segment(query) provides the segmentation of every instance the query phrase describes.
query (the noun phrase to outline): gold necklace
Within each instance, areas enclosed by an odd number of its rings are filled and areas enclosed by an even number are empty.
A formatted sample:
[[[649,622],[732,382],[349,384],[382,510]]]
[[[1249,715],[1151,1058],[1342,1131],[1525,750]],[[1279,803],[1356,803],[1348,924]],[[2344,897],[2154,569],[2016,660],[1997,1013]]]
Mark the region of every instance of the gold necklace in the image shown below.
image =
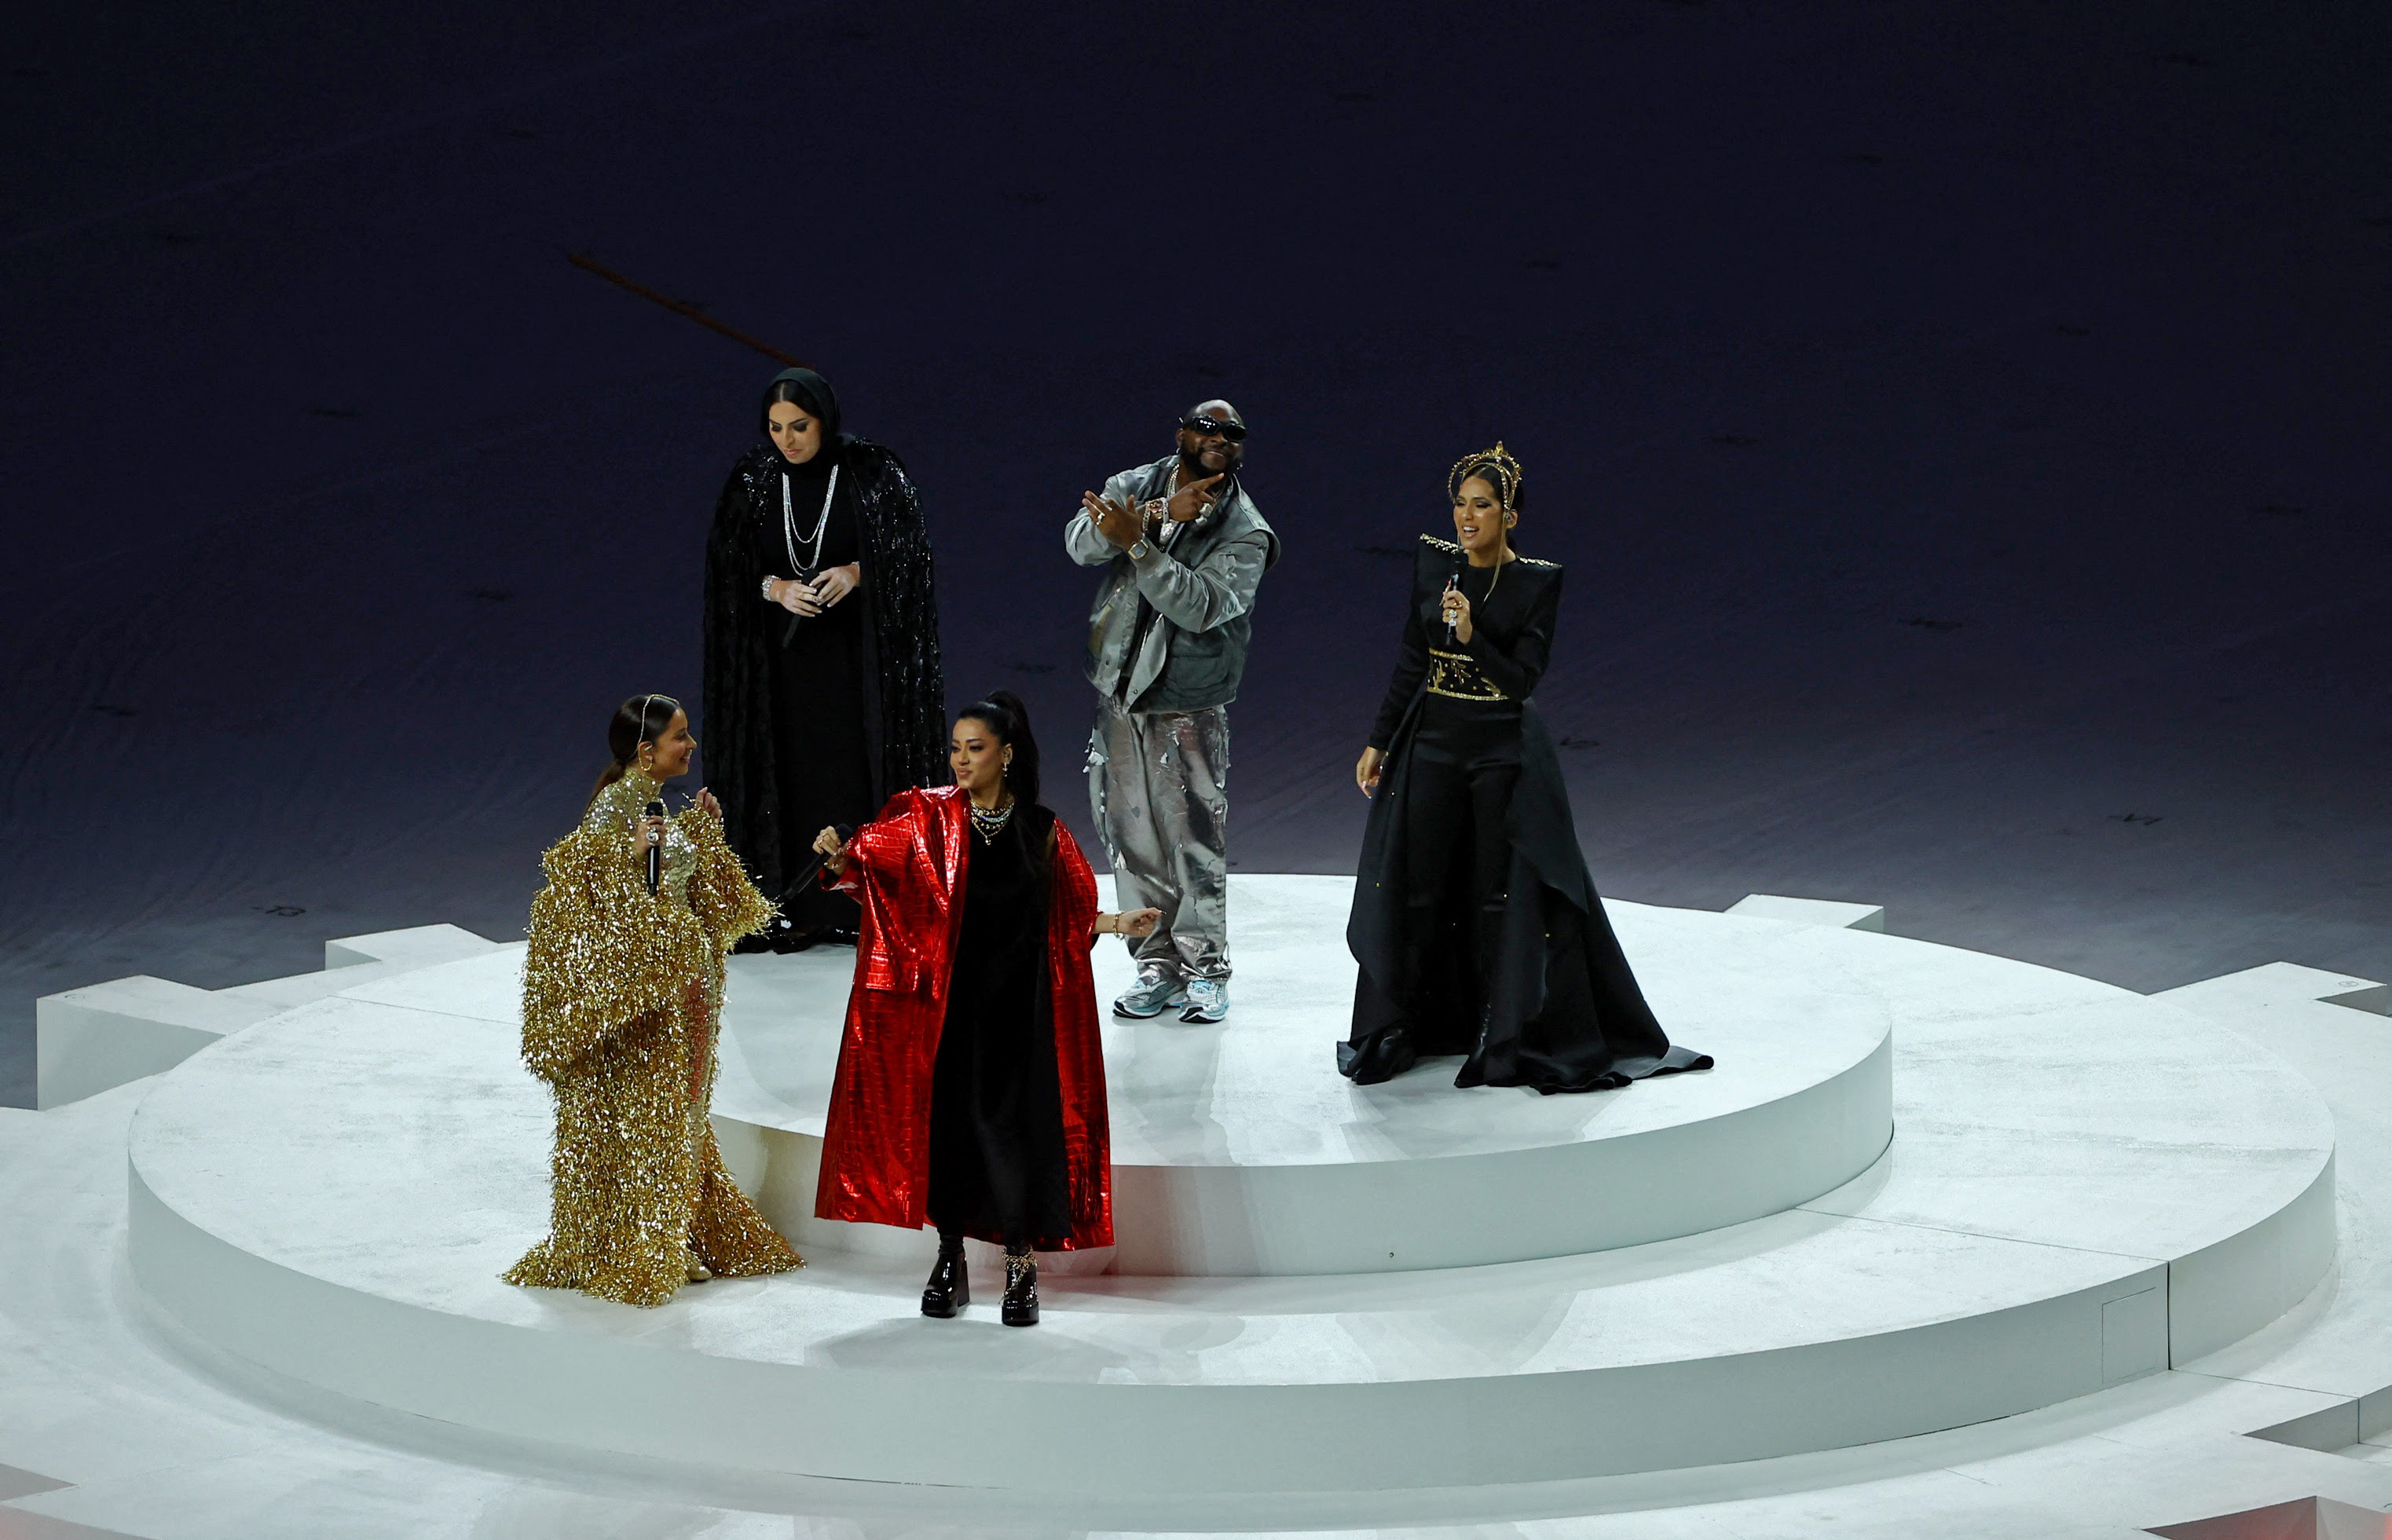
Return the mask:
[[[973,829],[985,844],[992,844],[1007,826],[1016,805],[1009,796],[998,809],[984,810],[975,802],[969,804],[969,817]]]

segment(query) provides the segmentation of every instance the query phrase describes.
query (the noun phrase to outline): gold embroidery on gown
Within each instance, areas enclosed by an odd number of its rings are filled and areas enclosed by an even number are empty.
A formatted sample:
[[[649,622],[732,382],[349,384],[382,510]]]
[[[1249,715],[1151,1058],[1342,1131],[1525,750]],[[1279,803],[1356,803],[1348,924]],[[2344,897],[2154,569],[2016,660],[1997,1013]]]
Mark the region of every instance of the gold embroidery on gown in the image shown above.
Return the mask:
[[[725,957],[738,938],[760,930],[774,913],[725,843],[717,816],[692,807],[669,822],[659,892],[651,897],[630,828],[659,787],[635,769],[601,792],[578,829],[543,854],[548,882],[533,902],[524,977],[522,1055],[528,1069],[552,1086],[556,1107],[550,1235],[503,1275],[514,1284],[570,1288],[641,1307],[666,1303],[687,1278],[692,1254],[719,1276],[761,1275],[803,1265],[791,1246],[767,1224],[724,1168],[708,1121]],[[693,1064],[702,1029],[704,1055],[693,1096]]]

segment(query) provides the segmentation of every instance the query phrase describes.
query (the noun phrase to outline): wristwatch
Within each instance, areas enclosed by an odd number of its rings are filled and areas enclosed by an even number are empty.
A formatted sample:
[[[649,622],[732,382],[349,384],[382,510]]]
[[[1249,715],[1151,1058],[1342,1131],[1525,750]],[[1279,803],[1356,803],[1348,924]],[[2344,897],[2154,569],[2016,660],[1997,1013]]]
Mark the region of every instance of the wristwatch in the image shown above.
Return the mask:
[[[1135,561],[1143,559],[1151,548],[1143,534],[1139,539],[1125,549],[1125,553]]]

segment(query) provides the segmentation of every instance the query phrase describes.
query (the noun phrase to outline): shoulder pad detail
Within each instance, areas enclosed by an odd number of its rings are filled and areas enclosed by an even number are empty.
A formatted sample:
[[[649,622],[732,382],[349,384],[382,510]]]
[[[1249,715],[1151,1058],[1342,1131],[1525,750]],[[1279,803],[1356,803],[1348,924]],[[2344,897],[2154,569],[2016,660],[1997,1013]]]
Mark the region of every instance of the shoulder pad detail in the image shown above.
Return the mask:
[[[1461,549],[1457,544],[1428,534],[1423,534],[1418,537],[1422,543],[1435,550],[1449,553],[1458,552]]]

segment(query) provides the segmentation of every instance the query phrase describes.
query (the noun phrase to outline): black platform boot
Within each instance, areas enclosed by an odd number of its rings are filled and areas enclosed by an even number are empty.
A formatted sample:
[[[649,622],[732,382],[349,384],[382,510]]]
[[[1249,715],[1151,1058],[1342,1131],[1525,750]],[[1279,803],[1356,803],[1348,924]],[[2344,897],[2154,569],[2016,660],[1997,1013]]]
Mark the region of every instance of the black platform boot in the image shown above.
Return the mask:
[[[1015,1252],[1009,1250],[1005,1254],[1006,1284],[1001,1314],[1003,1324],[1009,1326],[1027,1326],[1038,1324],[1040,1314],[1036,1264],[1034,1254],[1028,1251]]]
[[[922,1295],[921,1311],[927,1317],[954,1318],[969,1303],[968,1277],[960,1236],[952,1240],[942,1236],[938,1255]]]

